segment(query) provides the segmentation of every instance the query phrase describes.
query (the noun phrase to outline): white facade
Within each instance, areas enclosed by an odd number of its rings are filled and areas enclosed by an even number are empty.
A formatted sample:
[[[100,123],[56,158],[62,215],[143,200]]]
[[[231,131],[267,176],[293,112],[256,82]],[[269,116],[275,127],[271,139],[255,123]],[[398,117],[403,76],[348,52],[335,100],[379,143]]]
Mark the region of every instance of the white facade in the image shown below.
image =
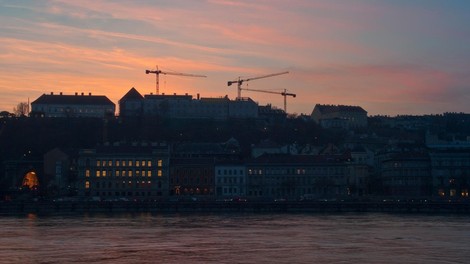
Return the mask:
[[[244,165],[232,165],[229,164],[225,165],[215,165],[215,183],[216,195],[219,197],[228,197],[232,198],[237,197],[242,197],[246,196],[246,170]]]

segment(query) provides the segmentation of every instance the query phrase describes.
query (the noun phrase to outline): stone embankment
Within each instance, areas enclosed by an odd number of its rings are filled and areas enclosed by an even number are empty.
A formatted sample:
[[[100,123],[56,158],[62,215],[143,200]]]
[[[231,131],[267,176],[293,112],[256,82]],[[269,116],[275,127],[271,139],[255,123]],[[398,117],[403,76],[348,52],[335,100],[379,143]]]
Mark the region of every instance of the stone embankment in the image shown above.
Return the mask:
[[[163,213],[203,212],[210,213],[226,212],[267,213],[326,213],[361,212],[405,213],[470,214],[470,203],[466,202],[383,202],[355,202],[333,201],[262,201],[157,201],[88,201],[84,202],[66,201],[37,201],[35,202],[0,202],[0,215],[10,215],[34,213],[41,214],[95,213],[144,212]]]

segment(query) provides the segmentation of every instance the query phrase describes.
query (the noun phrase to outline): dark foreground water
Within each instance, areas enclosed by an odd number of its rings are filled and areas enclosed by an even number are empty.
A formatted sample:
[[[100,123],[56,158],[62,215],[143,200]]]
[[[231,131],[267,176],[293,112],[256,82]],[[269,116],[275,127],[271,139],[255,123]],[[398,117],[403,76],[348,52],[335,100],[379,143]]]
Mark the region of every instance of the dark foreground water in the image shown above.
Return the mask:
[[[268,263],[470,263],[470,222],[468,216],[404,215],[366,213],[360,214],[171,214],[168,215],[144,214],[49,216],[30,215],[19,217],[0,217],[0,263]]]

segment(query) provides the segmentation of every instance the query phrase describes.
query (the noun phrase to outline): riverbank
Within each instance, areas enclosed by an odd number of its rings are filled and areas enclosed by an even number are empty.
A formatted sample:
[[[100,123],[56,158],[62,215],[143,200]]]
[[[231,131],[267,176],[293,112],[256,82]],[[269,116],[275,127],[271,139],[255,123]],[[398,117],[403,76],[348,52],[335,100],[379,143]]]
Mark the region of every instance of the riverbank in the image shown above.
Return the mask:
[[[60,201],[34,201],[30,202],[0,202],[0,215],[10,215],[30,213],[47,214],[107,212],[111,213],[116,212],[157,212],[167,213],[190,212],[268,212],[299,213],[358,212],[414,213],[429,213],[470,214],[470,203],[452,202],[365,202],[321,201],[273,201],[267,202],[241,201],[166,201],[162,202],[148,201],[92,201],[82,202]]]

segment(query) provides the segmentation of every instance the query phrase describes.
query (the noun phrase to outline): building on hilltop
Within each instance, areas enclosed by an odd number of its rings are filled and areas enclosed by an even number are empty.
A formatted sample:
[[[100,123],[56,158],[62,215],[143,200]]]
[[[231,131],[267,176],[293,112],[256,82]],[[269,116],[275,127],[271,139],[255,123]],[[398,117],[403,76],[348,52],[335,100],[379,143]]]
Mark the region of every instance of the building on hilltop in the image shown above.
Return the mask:
[[[258,104],[249,98],[241,98],[234,100],[230,100],[227,96],[215,98],[200,98],[199,93],[195,99],[192,95],[185,94],[183,95],[171,94],[173,95],[159,94],[161,95],[150,94],[142,96],[134,87],[119,100],[120,110],[120,117],[150,116],[159,116],[167,118],[190,118],[194,119],[201,118],[210,118],[224,120],[230,118],[254,118],[258,117]]]
[[[143,111],[143,102],[144,98],[133,86],[119,101],[119,106],[120,116],[123,117],[132,117],[141,116]]]
[[[115,104],[105,96],[101,96],[93,95],[90,93],[87,95],[75,93],[75,95],[63,95],[62,93],[58,94],[50,93],[52,94],[44,94],[31,103],[32,110],[31,115],[45,117],[84,117],[103,118],[109,116],[114,116],[115,112]]]
[[[361,128],[367,126],[367,113],[362,107],[358,106],[334,105],[326,105],[316,104],[312,112],[311,117],[315,122],[325,128],[341,128],[345,129],[354,128]]]

